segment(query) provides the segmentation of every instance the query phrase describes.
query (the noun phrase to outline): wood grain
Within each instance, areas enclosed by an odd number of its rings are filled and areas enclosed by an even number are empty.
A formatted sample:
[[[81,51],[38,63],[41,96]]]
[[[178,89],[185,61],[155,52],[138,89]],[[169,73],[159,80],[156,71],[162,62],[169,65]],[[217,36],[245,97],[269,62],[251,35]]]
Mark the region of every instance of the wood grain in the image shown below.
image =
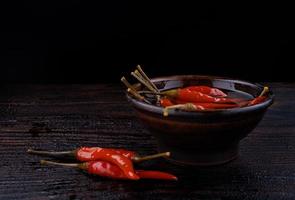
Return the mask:
[[[241,142],[240,157],[231,163],[217,167],[190,169],[172,165],[164,160],[155,161],[142,164],[137,167],[164,170],[176,174],[179,178],[179,182],[151,181],[124,181],[110,180],[92,176],[72,169],[48,166],[40,166],[39,161],[40,157],[28,155],[25,150],[30,147],[39,149],[62,150],[74,149],[80,146],[120,147],[138,151],[141,154],[148,154],[156,152],[156,143],[154,139],[137,120],[130,106],[124,96],[122,86],[104,84],[96,85],[0,85],[0,156],[1,160],[0,171],[0,199],[128,199],[271,199],[275,200],[286,199],[295,199],[295,83],[269,83],[276,96],[275,102],[257,128]]]

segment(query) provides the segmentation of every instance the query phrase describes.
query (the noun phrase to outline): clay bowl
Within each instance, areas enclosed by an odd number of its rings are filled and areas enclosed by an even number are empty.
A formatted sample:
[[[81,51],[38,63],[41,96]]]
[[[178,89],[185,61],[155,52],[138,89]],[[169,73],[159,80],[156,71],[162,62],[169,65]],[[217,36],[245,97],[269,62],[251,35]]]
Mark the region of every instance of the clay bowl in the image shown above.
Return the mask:
[[[265,102],[253,106],[238,108],[209,111],[188,112],[179,110],[171,111],[167,117],[163,117],[163,108],[145,103],[133,98],[127,93],[127,97],[135,109],[137,115],[150,132],[154,135],[158,142],[158,148],[159,152],[170,151],[172,156],[168,160],[181,165],[206,166],[223,164],[237,158],[240,140],[247,136],[257,125],[263,117],[266,110],[273,103],[273,96],[271,92],[268,98]],[[161,91],[181,87],[193,85],[205,85],[215,87],[221,89],[231,96],[237,96],[249,99],[259,95],[263,89],[262,85],[254,84],[249,82],[218,77],[191,75],[183,75],[179,76],[175,76],[155,78],[151,80]],[[139,90],[141,86],[138,83],[135,87]]]

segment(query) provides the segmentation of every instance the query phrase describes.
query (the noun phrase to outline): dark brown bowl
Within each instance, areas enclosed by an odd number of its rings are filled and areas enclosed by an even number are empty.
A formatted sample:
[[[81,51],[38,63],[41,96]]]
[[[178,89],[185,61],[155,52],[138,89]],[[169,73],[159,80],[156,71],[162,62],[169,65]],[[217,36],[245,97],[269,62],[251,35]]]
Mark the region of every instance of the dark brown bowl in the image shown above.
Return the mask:
[[[255,105],[246,107],[229,109],[223,109],[211,111],[188,112],[179,110],[172,110],[167,117],[163,117],[163,108],[161,107],[144,103],[135,99],[128,94],[127,97],[135,109],[137,115],[144,124],[156,138],[158,142],[158,150],[162,152],[167,151],[171,151],[171,157],[168,159],[178,164],[186,165],[205,166],[222,164],[230,161],[234,159],[238,156],[239,141],[250,133],[259,123],[268,107],[273,103],[273,96],[271,92],[268,98],[265,102]],[[163,77],[151,79],[160,90],[164,90],[192,85],[205,85],[218,88],[228,92],[228,94],[238,94],[246,98],[252,98],[260,94],[263,89],[263,86],[239,80],[207,76],[189,75]],[[134,85],[139,89],[140,85]]]

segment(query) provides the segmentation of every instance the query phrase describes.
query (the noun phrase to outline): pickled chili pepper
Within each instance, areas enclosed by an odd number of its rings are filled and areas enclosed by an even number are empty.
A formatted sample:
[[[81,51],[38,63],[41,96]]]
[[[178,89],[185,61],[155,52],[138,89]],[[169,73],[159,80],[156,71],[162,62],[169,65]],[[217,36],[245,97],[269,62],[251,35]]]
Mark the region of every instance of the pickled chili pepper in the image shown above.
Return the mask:
[[[238,99],[234,99],[222,97],[213,97],[206,94],[204,94],[200,92],[194,91],[187,89],[172,89],[174,90],[170,90],[162,92],[162,94],[168,97],[176,99],[182,101],[189,102],[208,103],[236,103],[242,100]]]
[[[41,164],[50,164],[69,167],[75,167],[86,171],[90,174],[98,175],[104,177],[106,177],[114,179],[128,179],[119,167],[111,163],[104,161],[92,161],[81,163],[61,163],[43,160],[40,160]],[[131,180],[145,179],[152,179],[171,180],[177,180],[177,177],[171,174],[163,172],[157,171],[140,170],[136,170],[135,172],[139,178],[137,179],[133,179]]]
[[[163,107],[171,106],[174,105],[171,100],[165,97],[163,98],[161,98],[160,101],[160,105]]]
[[[80,161],[89,161],[98,160],[100,159],[95,157],[95,152],[101,150],[99,149],[103,149],[100,147],[81,147],[81,148],[71,151],[54,152],[52,151],[39,151],[31,149],[28,149],[27,152],[32,154],[50,156],[57,157],[62,157],[66,156],[74,158]],[[170,152],[164,152],[151,155],[144,156],[140,156],[136,154],[136,152],[123,149],[119,149],[103,148],[106,149],[114,154],[119,154],[126,157],[130,159],[134,162],[141,162],[147,160],[149,160],[161,157],[168,157],[170,156]],[[79,156],[78,157],[77,152],[79,152]]]
[[[191,103],[195,105],[195,106],[199,106],[200,109],[201,107],[205,110],[210,109],[225,109],[232,108],[241,107],[241,105],[244,105],[240,103],[240,102],[236,104],[220,103],[199,103],[191,102],[187,102],[176,100],[172,102],[175,102],[175,104],[182,104]]]
[[[190,87],[186,87],[182,89],[186,89],[197,92],[201,92],[201,93],[209,95],[215,97],[225,97],[228,95],[224,93],[224,92],[219,89],[206,86],[188,86]]]
[[[267,97],[263,96],[259,97],[261,96],[257,97],[249,102],[248,105],[249,106],[255,105],[261,103],[265,101]]]
[[[169,110],[176,109],[178,109],[186,111],[202,111],[216,109],[226,109],[238,107],[240,106],[236,104],[226,104],[208,103],[185,103],[183,104],[178,104],[171,106],[165,107],[163,111],[163,115],[166,116],[168,116],[169,112]]]
[[[268,98],[264,95],[267,94],[269,92],[269,88],[268,87],[264,87],[263,90],[260,95],[249,102],[248,105],[249,106],[255,105],[263,102]]]
[[[237,104],[227,104],[211,103],[192,103],[197,106],[201,106],[205,109],[225,109],[239,107]]]

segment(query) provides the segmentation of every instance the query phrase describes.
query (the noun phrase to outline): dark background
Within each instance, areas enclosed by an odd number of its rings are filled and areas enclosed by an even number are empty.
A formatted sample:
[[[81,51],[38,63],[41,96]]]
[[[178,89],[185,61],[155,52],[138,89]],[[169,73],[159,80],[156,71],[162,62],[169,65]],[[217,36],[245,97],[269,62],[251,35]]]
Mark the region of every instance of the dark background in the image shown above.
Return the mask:
[[[9,5],[0,5],[1,20],[0,45],[0,82],[49,82],[68,83],[119,82],[120,76],[128,73],[138,64],[142,64],[146,72],[151,76],[175,74],[208,74],[233,77],[256,81],[293,81],[293,75],[290,68],[294,67],[294,55],[295,35],[293,30],[294,22],[294,13],[292,5],[274,4],[232,4],[214,3],[206,4],[202,3],[169,2],[155,3],[140,1],[136,3],[116,0],[88,2],[86,1],[73,0],[69,1],[10,1]]]

